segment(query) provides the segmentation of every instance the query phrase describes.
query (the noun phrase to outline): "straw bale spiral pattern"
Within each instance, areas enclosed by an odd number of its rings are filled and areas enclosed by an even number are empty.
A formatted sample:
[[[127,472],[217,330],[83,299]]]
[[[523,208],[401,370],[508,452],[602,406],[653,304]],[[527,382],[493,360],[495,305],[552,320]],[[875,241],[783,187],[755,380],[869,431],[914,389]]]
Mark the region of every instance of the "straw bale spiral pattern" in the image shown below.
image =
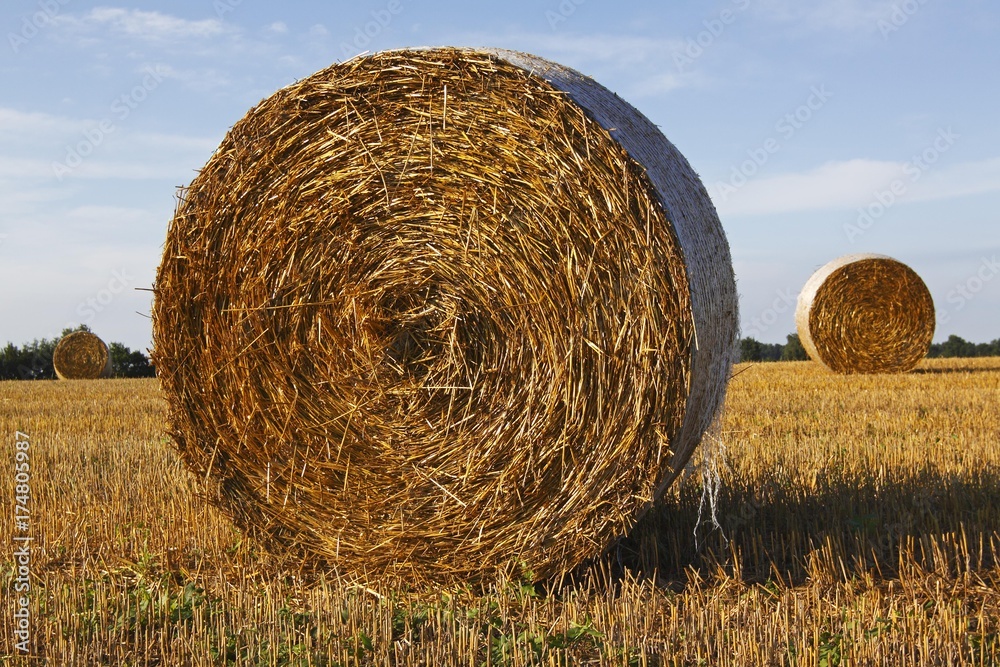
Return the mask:
[[[897,373],[909,371],[927,354],[935,329],[934,304],[928,289],[918,275],[906,265],[887,256],[874,254],[853,254],[836,259],[823,266],[810,277],[799,295],[796,313],[796,325],[803,346],[810,357],[838,373]]]
[[[706,193],[692,170],[648,120],[609,92],[579,74],[524,54],[448,49],[383,52],[331,67],[270,96],[239,121],[180,199],[156,281],[153,355],[169,404],[175,444],[193,471],[217,484],[216,500],[244,529],[271,542],[300,549],[362,579],[390,576],[447,581],[484,578],[520,566],[542,578],[565,572],[598,553],[625,532],[682,466],[721,402],[735,340],[735,288],[726,240]],[[638,164],[614,136],[629,131],[625,121],[662,165]],[[619,116],[623,123],[611,128],[575,100],[571,87],[601,99],[605,117]],[[672,179],[678,192],[661,192],[655,180]]]
[[[53,353],[53,367],[58,378],[63,380],[82,379],[97,379],[112,376],[112,365],[108,346],[96,335],[87,331],[77,331],[64,336],[60,339]]]

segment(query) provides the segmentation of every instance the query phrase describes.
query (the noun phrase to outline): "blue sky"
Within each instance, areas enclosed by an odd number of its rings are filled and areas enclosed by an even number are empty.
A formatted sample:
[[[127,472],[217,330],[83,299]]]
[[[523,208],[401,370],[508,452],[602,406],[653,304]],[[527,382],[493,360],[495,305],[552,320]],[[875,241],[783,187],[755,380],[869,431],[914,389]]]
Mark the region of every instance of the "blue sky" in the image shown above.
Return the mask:
[[[398,0],[317,3],[222,0],[96,4],[82,0],[7,0],[0,13],[0,344],[56,335],[66,326],[86,323],[104,338],[145,350],[150,344],[150,292],[177,189],[190,181],[228,130],[251,106],[284,85],[361,51],[424,45],[495,46],[530,51],[589,74],[642,110],[687,157],[711,193],[730,241],[737,275],[743,334],[778,343],[794,328],[792,313],[799,289],[818,266],[848,252],[880,252],[906,262],[924,278],[938,307],[937,341],[954,333],[979,343],[1000,337],[1000,32],[1000,6],[987,0],[727,0],[716,2],[607,2],[603,0],[516,0],[484,4]]]

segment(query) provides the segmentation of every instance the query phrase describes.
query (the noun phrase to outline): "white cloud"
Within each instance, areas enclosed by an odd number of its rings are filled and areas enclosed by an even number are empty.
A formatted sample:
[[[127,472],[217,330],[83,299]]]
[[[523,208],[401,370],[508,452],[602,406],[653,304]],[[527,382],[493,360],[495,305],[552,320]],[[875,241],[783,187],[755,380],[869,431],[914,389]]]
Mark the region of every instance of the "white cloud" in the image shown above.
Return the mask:
[[[66,213],[66,217],[75,221],[87,223],[88,228],[111,228],[139,224],[148,221],[149,212],[143,209],[118,206],[100,205],[82,205],[73,208]]]
[[[50,185],[36,185],[32,187],[26,187],[23,182],[18,182],[9,177],[0,170],[0,201],[3,201],[3,223],[17,222],[21,216],[31,214],[41,208],[53,207],[59,202],[70,199],[74,193],[66,187],[61,187],[53,179]],[[38,179],[50,179],[52,172],[50,166],[38,163]],[[1,167],[4,160],[0,160]]]
[[[219,19],[207,19],[192,21],[152,11],[107,7],[94,8],[79,21],[84,26],[96,26],[107,27],[116,32],[143,40],[168,41],[191,38],[206,38],[216,36],[226,31],[225,25]]]
[[[203,153],[206,157],[213,152],[223,137],[213,138],[196,137],[158,133],[138,133],[129,138],[129,148],[136,150],[148,150],[162,155],[166,153],[179,154]]]
[[[674,54],[685,47],[684,40],[612,34],[594,34],[535,32],[517,32],[504,34],[471,33],[455,41],[473,46],[504,48],[525,51],[573,68],[600,81],[616,80],[626,82],[626,86],[616,91],[629,98],[635,99],[661,94],[700,83],[702,76],[694,72],[678,72],[674,66]]]
[[[741,214],[764,214],[861,205],[870,196],[873,187],[887,184],[901,173],[902,166],[892,162],[856,159],[844,162],[831,162],[802,173],[787,173],[769,177],[751,178],[734,192],[723,190],[719,182],[708,186],[719,211],[728,215]]]
[[[32,179],[39,180],[53,178],[53,169],[50,161],[33,158],[21,158],[5,156],[0,156],[0,179],[12,181],[22,181]]]
[[[64,188],[76,180],[119,180],[123,181],[166,180],[178,183],[191,181],[198,168],[210,157],[217,142],[195,138],[179,137],[177,146],[157,145],[167,139],[140,136],[133,139],[126,139],[98,154],[90,155],[79,164],[67,169],[65,164],[53,159],[0,156],[0,194],[8,191],[15,200],[25,203],[43,203],[52,199],[52,188]],[[135,157],[135,147],[150,146],[141,158]],[[5,206],[10,206],[11,200],[5,197]]]
[[[324,39],[329,36],[329,32],[327,28],[322,24],[316,24],[311,26],[309,30],[309,37],[315,39]]]
[[[940,167],[931,165],[918,172],[910,163],[859,159],[825,164],[805,172],[780,174],[770,177],[752,179],[734,192],[724,193],[717,182],[708,186],[719,212],[726,215],[760,215],[824,209],[852,209],[873,203],[880,193],[887,201],[894,185],[893,201],[904,203],[946,199],[990,192],[1000,191],[1000,157]]]
[[[98,7],[85,13],[60,15],[55,20],[57,38],[75,47],[73,57],[79,57],[81,51],[91,52],[94,57],[89,66],[104,77],[120,71],[123,62],[133,63],[153,60],[162,67],[164,59],[198,62],[198,69],[204,69],[206,63],[230,62],[250,56],[260,58],[267,58],[270,42],[265,39],[248,39],[240,28],[217,18],[190,20],[159,12],[113,7]],[[268,37],[281,38],[279,33],[267,31]]]
[[[638,86],[630,95],[636,98],[642,98],[665,94],[690,85],[694,82],[702,80],[702,77],[691,74],[683,74],[671,72],[667,72],[650,76],[643,79]]]
[[[63,177],[63,183],[76,179],[85,179],[92,180],[107,179],[127,181],[142,180],[177,180],[182,177],[186,182],[193,177],[193,169],[202,164],[181,160],[175,160],[168,162],[159,157],[151,156],[145,159],[127,160],[93,158],[85,161]],[[49,173],[55,177],[55,169],[49,165]]]
[[[287,80],[289,61],[282,58],[288,47],[295,53],[301,45],[288,41],[292,36],[290,28],[282,21],[272,22],[260,30],[248,32],[238,24],[217,18],[191,20],[160,12],[116,7],[99,7],[83,13],[58,15],[53,33],[60,45],[70,47],[73,58],[87,58],[82,62],[101,78],[111,78],[128,68],[140,74],[152,67],[161,75],[199,93],[227,94],[246,85],[246,79],[267,78],[265,88],[271,89],[276,64],[280,71],[280,80]],[[329,35],[321,24],[310,30],[310,36]],[[293,64],[294,76],[308,74]]]
[[[961,163],[939,171],[933,169],[927,172],[925,180],[919,189],[914,190],[913,200],[917,201],[924,200],[941,199],[1000,191],[1000,157],[971,162]]]
[[[878,22],[892,14],[894,0],[758,0],[754,6],[758,14],[774,21],[799,24],[814,30],[824,30],[835,29],[839,30],[872,32],[878,30]]]
[[[521,48],[575,67],[579,69],[591,64],[610,65],[619,69],[645,65],[655,65],[661,72],[663,63],[672,61],[674,52],[684,47],[684,41],[671,39],[655,39],[646,37],[604,34],[532,33],[517,33],[494,40],[499,44],[514,44]]]
[[[83,126],[81,122],[58,116],[39,112],[24,112],[8,108],[0,107],[0,136],[5,140],[23,138],[26,134],[31,135],[56,132],[61,133],[78,130]]]
[[[228,88],[234,84],[230,75],[224,70],[208,67],[177,68],[169,65],[157,64],[157,70],[164,78],[176,81],[193,90],[204,93],[213,92]],[[211,62],[209,59],[202,62]]]
[[[97,132],[99,120],[74,118],[36,112],[25,112],[0,106],[0,193],[9,207],[12,198],[25,203],[51,198],[50,188],[64,186],[72,179],[111,179],[134,180],[191,178],[191,171],[205,162],[217,146],[222,137],[210,138],[150,132],[129,131],[127,127],[116,127],[111,133]],[[81,164],[72,168],[58,181],[55,165],[61,161],[65,162],[68,152],[86,144],[88,149]],[[87,138],[86,132],[93,132],[101,139],[96,144]]]

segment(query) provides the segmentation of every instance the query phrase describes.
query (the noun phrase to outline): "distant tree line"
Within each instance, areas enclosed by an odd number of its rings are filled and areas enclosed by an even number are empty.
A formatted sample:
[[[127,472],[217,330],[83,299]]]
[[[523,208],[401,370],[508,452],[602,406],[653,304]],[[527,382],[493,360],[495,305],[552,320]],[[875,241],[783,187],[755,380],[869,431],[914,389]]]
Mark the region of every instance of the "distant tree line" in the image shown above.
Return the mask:
[[[36,339],[19,347],[10,343],[0,350],[0,380],[31,380],[56,378],[52,363],[53,353],[61,337],[80,330],[91,331],[85,324],[73,329],[64,329],[59,337],[52,339]],[[751,337],[740,339],[740,361],[752,362],[789,361],[809,360],[797,334],[787,334],[786,343],[763,343]],[[155,377],[155,370],[147,356],[138,350],[132,350],[119,342],[111,342],[109,348],[112,364],[112,377],[131,378]],[[931,344],[927,357],[932,358],[944,358],[1000,356],[1000,338],[987,343],[971,343],[956,335],[951,335],[945,342]]]
[[[81,325],[75,329],[70,328],[64,329],[59,337],[52,339],[36,339],[19,347],[11,343],[0,349],[0,380],[23,380],[56,379],[52,361],[55,348],[61,338],[75,331],[91,331],[86,325]],[[118,342],[111,342],[109,346],[113,377],[126,378],[155,377],[155,371],[148,358],[141,351],[133,350]]]
[[[950,358],[959,357],[977,357],[1000,356],[1000,339],[996,339],[988,343],[971,343],[956,335],[952,335],[943,343],[932,344],[927,356],[932,357]]]
[[[797,334],[788,334],[785,344],[776,343],[772,344],[763,343],[753,338],[743,338],[740,342],[741,361],[751,361],[755,362],[808,360],[808,356],[803,347]],[[951,335],[945,342],[932,344],[927,355],[930,358],[944,358],[1000,356],[1000,338],[988,343],[971,343],[956,335]]]
[[[741,361],[752,361],[756,362],[767,361],[789,361],[808,360],[808,356],[803,347],[797,334],[789,334],[786,338],[786,344],[775,343],[773,344],[763,343],[753,338],[744,338],[740,340]]]

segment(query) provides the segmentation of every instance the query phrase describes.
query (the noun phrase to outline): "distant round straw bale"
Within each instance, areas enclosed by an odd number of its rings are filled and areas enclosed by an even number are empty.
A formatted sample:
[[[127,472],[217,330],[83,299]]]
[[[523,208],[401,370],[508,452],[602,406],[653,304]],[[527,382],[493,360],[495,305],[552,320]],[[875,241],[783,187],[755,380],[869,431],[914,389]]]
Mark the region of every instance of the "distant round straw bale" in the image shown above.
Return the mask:
[[[58,378],[63,380],[80,379],[95,379],[109,377],[112,373],[112,365],[108,347],[98,336],[87,331],[76,331],[61,338],[56,346],[53,355],[53,367]]]
[[[484,580],[521,566],[540,579],[568,571],[624,534],[681,470],[722,402],[736,341],[737,301],[728,245],[709,196],[690,166],[649,120],[609,91],[579,73],[523,53],[441,48],[383,52],[335,65],[271,95],[238,122],[180,199],[157,276],[154,312],[154,359],[168,400],[177,448],[194,472],[218,484],[217,502],[247,531],[285,548],[297,548],[360,578],[406,577],[411,581]]]
[[[884,255],[870,254],[852,254],[833,260],[816,271],[805,284],[799,296],[796,313],[796,324],[801,343],[810,357],[838,373],[896,373],[910,371],[927,354],[935,329],[935,314],[933,300],[921,278],[905,264]]]

